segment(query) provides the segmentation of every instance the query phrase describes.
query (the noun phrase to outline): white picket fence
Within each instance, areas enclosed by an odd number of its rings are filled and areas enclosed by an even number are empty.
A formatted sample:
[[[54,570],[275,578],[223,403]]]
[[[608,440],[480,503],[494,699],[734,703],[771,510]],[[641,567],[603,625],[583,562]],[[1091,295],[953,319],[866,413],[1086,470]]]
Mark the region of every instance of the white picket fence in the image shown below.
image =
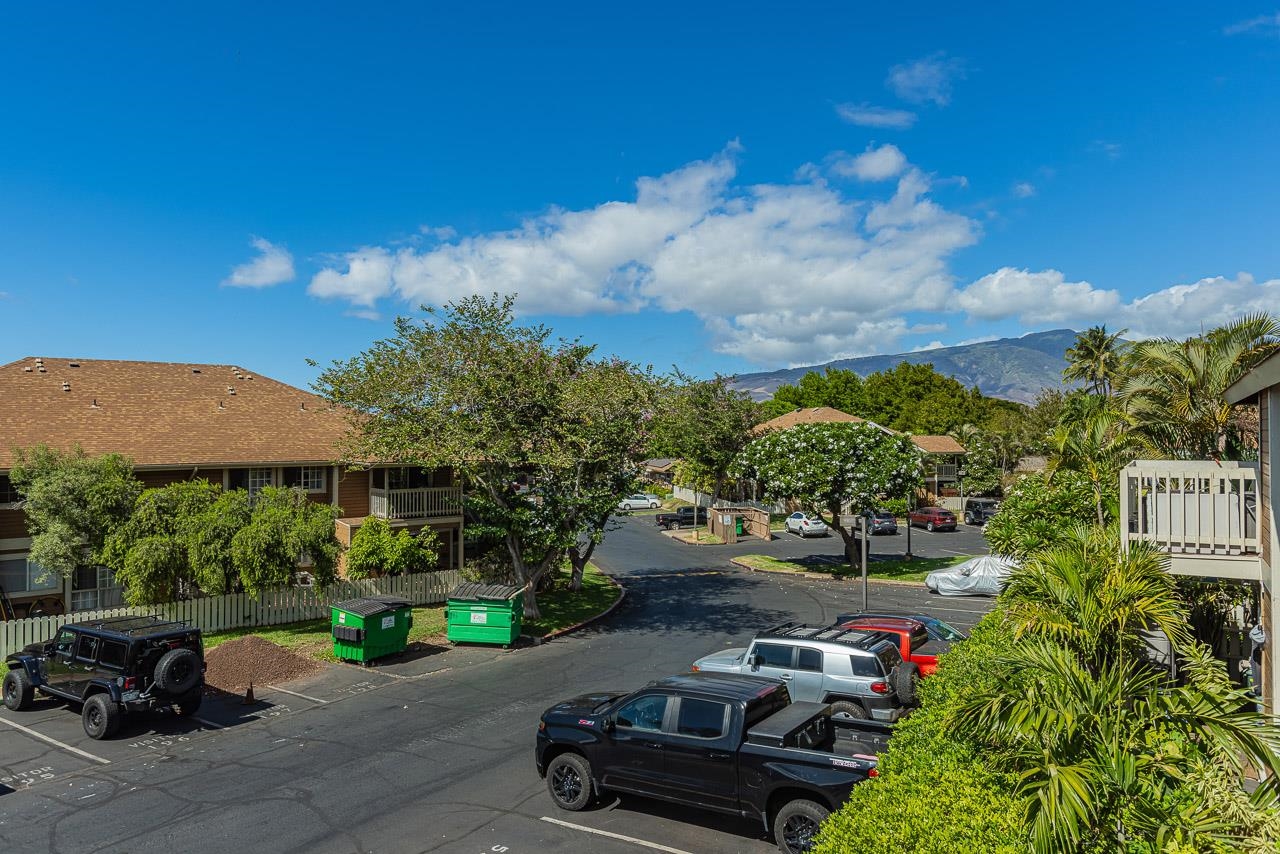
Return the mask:
[[[152,606],[130,606],[0,622],[0,658],[29,644],[49,640],[62,625],[115,617],[157,615],[169,620],[184,621],[206,632],[237,628],[275,625],[330,617],[332,604],[357,597],[377,595],[401,596],[416,605],[443,603],[451,590],[464,581],[457,569],[355,581],[343,581],[326,588],[287,588],[264,592],[256,597],[246,593],[207,597]]]

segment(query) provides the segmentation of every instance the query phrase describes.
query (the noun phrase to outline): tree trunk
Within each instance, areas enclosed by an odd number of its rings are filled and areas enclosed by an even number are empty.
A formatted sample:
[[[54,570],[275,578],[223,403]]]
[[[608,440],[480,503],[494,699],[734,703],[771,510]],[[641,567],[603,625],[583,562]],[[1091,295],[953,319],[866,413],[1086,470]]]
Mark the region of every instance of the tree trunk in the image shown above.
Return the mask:
[[[571,563],[572,571],[569,590],[578,593],[581,589],[585,566],[589,560],[595,545],[593,541],[585,551],[575,544],[567,551]]]

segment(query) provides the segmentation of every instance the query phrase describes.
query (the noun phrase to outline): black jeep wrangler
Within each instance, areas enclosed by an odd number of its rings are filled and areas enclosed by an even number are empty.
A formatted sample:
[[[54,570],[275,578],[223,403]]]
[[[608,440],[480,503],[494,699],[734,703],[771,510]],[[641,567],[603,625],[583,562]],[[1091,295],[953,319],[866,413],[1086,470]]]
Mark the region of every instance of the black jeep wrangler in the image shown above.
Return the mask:
[[[125,713],[170,708],[188,716],[198,710],[203,696],[205,665],[200,631],[184,623],[163,621],[155,617],[123,617],[64,625],[53,640],[28,646],[6,658],[7,671],[3,680],[3,703],[10,711],[29,709],[36,692],[81,705],[84,730],[94,740],[113,736]]]

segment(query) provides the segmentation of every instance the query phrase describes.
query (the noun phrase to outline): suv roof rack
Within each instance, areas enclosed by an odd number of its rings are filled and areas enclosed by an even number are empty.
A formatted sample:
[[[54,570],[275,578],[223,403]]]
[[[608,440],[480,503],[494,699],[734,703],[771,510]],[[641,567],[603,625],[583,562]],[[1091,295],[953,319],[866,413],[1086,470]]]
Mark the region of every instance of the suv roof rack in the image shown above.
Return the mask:
[[[186,621],[167,621],[157,615],[127,616],[97,619],[68,624],[71,627],[110,632],[132,636],[187,630],[191,627]]]
[[[868,649],[878,643],[889,638],[885,632],[843,628],[838,624],[823,626],[810,626],[794,621],[790,621],[767,628],[757,633],[755,638],[766,638],[770,637],[809,640],[838,643],[864,650]]]

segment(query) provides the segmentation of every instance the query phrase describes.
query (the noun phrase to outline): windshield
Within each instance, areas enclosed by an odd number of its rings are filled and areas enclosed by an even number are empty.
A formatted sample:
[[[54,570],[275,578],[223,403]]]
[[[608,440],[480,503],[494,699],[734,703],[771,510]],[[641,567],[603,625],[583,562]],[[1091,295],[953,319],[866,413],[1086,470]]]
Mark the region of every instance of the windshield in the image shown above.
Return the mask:
[[[961,632],[943,621],[935,618],[930,618],[922,620],[927,626],[932,634],[940,639],[952,642],[964,640],[966,636]]]

